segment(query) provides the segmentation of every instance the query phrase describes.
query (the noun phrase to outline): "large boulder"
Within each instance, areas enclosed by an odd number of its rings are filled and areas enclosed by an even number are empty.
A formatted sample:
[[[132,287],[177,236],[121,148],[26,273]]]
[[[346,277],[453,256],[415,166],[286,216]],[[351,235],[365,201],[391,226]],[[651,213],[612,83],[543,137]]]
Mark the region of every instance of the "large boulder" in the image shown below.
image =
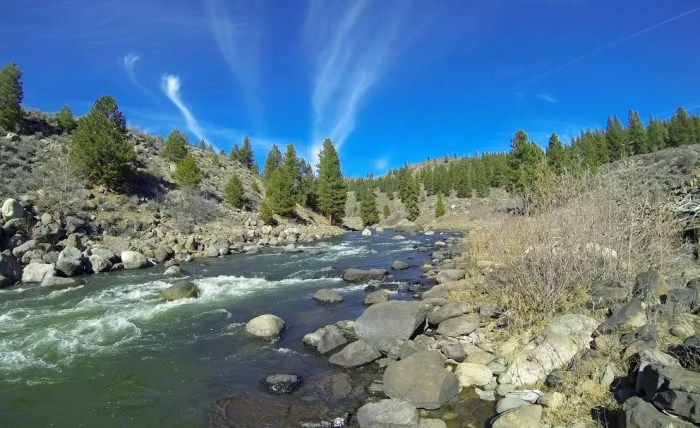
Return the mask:
[[[283,329],[285,324],[282,319],[274,315],[268,314],[264,314],[253,319],[248,322],[245,327],[247,333],[254,336],[264,338],[271,338],[278,337]]]
[[[465,277],[465,271],[461,269],[446,269],[440,271],[435,278],[438,284],[446,283],[448,282],[459,281]]]
[[[648,364],[638,376],[636,393],[654,404],[657,408],[666,412],[683,418],[693,423],[700,424],[700,373],[676,367],[666,367],[656,364]]]
[[[365,270],[353,268],[349,268],[344,271],[342,276],[343,280],[350,282],[360,282],[379,281],[383,280],[388,273],[387,269],[371,269]]]
[[[81,251],[74,247],[65,247],[59,254],[56,264],[56,269],[68,277],[75,276],[82,274],[84,270],[83,261],[83,255]]]
[[[419,428],[419,415],[417,409],[409,403],[401,400],[393,399],[386,399],[378,402],[366,404],[359,409],[357,413],[357,419],[361,428]]]
[[[172,301],[180,299],[189,298],[197,298],[200,294],[200,290],[193,282],[181,280],[176,282],[176,283],[160,292],[160,296],[168,301]]]
[[[344,300],[342,295],[337,292],[327,289],[321,289],[316,291],[313,297],[316,300],[323,303],[339,303]]]
[[[147,267],[149,263],[147,259],[144,255],[139,252],[135,251],[123,251],[121,254],[121,261],[125,269],[136,269],[143,268]]]
[[[390,364],[386,369],[383,376],[383,392],[391,398],[404,400],[419,408],[430,409],[437,409],[458,394],[460,385],[454,373],[445,370],[443,363],[443,358],[438,351],[417,352],[400,361]]]
[[[392,347],[399,346],[413,335],[424,323],[428,308],[425,304],[415,301],[387,301],[378,303],[367,308],[364,312],[355,322],[355,330],[358,337],[381,351],[386,352]]]
[[[55,264],[37,263],[32,263],[26,266],[25,265],[22,275],[22,283],[39,283],[43,282],[46,278],[51,277],[55,275]]]
[[[37,240],[29,240],[16,247],[12,251],[13,255],[19,260],[21,260],[24,254],[36,248],[37,244]]]
[[[112,250],[103,248],[94,248],[90,250],[90,254],[96,256],[98,256],[113,263],[117,262],[118,258]]]
[[[347,339],[340,328],[335,325],[329,325],[318,329],[312,333],[306,334],[303,339],[303,343],[316,348],[319,353],[326,353],[347,343]]]
[[[329,362],[333,365],[345,368],[354,368],[366,365],[380,358],[381,354],[378,350],[362,340],[358,340],[348,345],[339,352],[333,355],[329,358]]]
[[[10,286],[21,280],[22,276],[22,268],[14,255],[8,250],[0,252],[0,287]]]
[[[458,302],[451,301],[447,303],[435,310],[427,314],[427,319],[430,324],[437,325],[448,319],[458,317],[464,314],[465,310],[464,305]]]
[[[0,209],[0,212],[5,220],[19,219],[23,218],[25,213],[23,208],[19,201],[15,199],[10,198],[10,199],[5,200]]]
[[[512,363],[505,372],[512,380],[512,384],[517,386],[526,385],[532,385],[545,378],[554,370],[568,365],[575,355],[581,350],[588,348],[591,340],[591,336],[597,326],[597,320],[587,316],[574,314],[566,314],[553,319],[540,335],[528,344],[521,353],[517,355]]]
[[[645,401],[639,397],[631,397],[624,402],[622,409],[624,412],[624,421],[622,426],[625,428],[646,428],[653,427],[676,428],[690,428],[696,425],[688,423],[663,413],[656,409],[653,404]]]

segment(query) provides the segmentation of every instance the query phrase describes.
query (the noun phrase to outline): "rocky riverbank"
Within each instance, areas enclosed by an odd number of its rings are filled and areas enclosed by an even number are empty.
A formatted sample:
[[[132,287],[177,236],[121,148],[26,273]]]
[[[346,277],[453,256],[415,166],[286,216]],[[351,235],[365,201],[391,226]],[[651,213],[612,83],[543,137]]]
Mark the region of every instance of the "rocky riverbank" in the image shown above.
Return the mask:
[[[348,404],[316,414],[319,420],[309,420],[309,412],[293,421],[304,426],[425,427],[491,426],[498,428],[521,427],[579,427],[601,425],[613,427],[689,427],[700,422],[700,377],[696,370],[700,361],[700,336],[696,335],[698,279],[670,289],[665,278],[652,269],[639,274],[630,290],[621,285],[599,286],[589,301],[592,310],[558,315],[527,337],[505,337],[499,333],[509,325],[509,310],[475,300],[469,304],[455,297],[461,291],[478,289],[484,278],[499,267],[493,263],[479,262],[475,271],[464,268],[458,257],[463,246],[457,238],[448,238],[432,247],[433,264],[421,267],[436,286],[413,294],[414,300],[393,300],[372,285],[367,288],[366,310],[356,320],[342,320],[305,335],[304,343],[327,357],[330,364],[343,370],[340,375],[357,389]],[[590,408],[591,422],[570,424],[558,411],[570,406],[584,406],[591,394],[607,398],[610,407]],[[377,286],[388,271],[353,269],[343,273],[346,280],[376,281]],[[317,293],[316,299],[327,304],[341,304],[342,300],[328,293]],[[284,334],[281,322],[270,317],[272,335]],[[279,405],[288,410],[300,405],[285,397]],[[683,344],[668,347],[669,336]],[[471,418],[465,416],[465,406],[473,411]],[[287,393],[294,389],[273,387]],[[687,321],[678,323],[680,313]]]
[[[194,234],[183,233],[167,221],[154,220],[139,227],[139,232],[128,237],[111,235],[90,219],[71,216],[59,217],[46,213],[37,212],[30,199],[25,200],[7,199],[1,204],[0,251],[0,287],[6,287],[19,283],[38,283],[42,285],[63,288],[82,284],[81,275],[125,269],[140,269],[160,264],[173,265],[199,258],[226,256],[230,254],[247,253],[259,253],[264,246],[284,247],[285,251],[294,252],[304,251],[298,245],[311,243],[317,240],[342,233],[342,229],[311,221],[304,224],[270,226],[252,218],[245,220],[242,227],[213,227],[209,229],[197,227]]]

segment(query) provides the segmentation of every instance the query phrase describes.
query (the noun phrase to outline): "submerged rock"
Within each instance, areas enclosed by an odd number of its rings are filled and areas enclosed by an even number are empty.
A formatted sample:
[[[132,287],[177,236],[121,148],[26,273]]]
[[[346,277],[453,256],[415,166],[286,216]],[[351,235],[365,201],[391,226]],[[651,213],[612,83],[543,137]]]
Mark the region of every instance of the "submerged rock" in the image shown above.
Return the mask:
[[[254,427],[259,428],[298,427],[308,423],[312,426],[333,426],[333,420],[339,415],[335,415],[330,411],[322,407],[321,403],[309,402],[288,394],[278,395],[259,395],[247,394],[242,396],[218,401],[211,406],[210,413],[210,426],[217,427]]]
[[[328,289],[321,289],[316,291],[313,297],[317,301],[325,303],[339,303],[344,300],[343,296],[339,293]]]
[[[284,321],[280,318],[274,315],[268,314],[263,314],[251,320],[246,324],[245,328],[248,333],[256,337],[269,338],[279,337],[279,336],[285,325]]]
[[[41,286],[45,287],[49,287],[59,289],[78,287],[84,285],[85,283],[83,280],[74,278],[66,278],[53,276],[49,276],[42,281]]]
[[[408,268],[409,266],[406,262],[398,260],[397,260],[392,263],[392,269],[397,270],[403,270]]]
[[[281,374],[276,374],[265,377],[264,382],[268,390],[276,394],[280,394],[289,393],[293,392],[299,385],[301,381],[297,375]]]
[[[200,296],[200,291],[198,287],[193,283],[189,281],[180,280],[182,281],[178,281],[173,285],[160,292],[160,296],[166,300],[170,301],[187,298],[196,298]]]

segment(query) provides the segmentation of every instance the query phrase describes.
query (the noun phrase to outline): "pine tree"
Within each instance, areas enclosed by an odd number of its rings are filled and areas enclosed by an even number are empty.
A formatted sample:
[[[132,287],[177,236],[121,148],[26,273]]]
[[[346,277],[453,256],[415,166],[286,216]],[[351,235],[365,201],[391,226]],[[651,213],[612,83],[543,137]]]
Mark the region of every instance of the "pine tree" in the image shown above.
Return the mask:
[[[346,185],[341,170],[338,154],[331,140],[327,139],[323,142],[323,147],[319,155],[318,175],[317,184],[317,205],[320,212],[328,217],[332,223],[336,224],[340,223],[345,210],[345,205],[347,196],[346,189]]]
[[[628,116],[628,125],[627,130],[628,144],[631,148],[631,152],[635,154],[641,154],[650,152],[647,134],[638,113],[630,109]]]
[[[224,200],[229,204],[237,208],[242,208],[245,202],[244,189],[241,180],[235,175],[233,175],[228,182],[224,192]]]
[[[240,157],[240,149],[238,145],[236,144],[234,144],[229,154],[229,159],[233,161],[239,161]]]
[[[535,142],[530,142],[527,134],[520,129],[511,140],[511,151],[509,155],[510,179],[512,189],[520,193],[531,188],[536,180],[538,171],[544,166],[545,156],[541,148]],[[475,189],[479,191],[479,187],[475,184]],[[478,173],[473,175],[478,178]]]
[[[277,145],[273,144],[270,150],[267,155],[264,166],[263,176],[267,181],[271,176],[273,171],[279,167],[282,163],[282,155]]]
[[[20,70],[15,63],[8,63],[0,72],[0,125],[8,131],[14,131],[20,125],[22,118],[22,110],[21,105],[23,98],[23,89]]]
[[[62,132],[69,133],[73,131],[77,125],[76,121],[73,115],[72,111],[69,106],[63,106],[56,116],[57,123]]]
[[[472,172],[472,168],[471,163],[467,161],[463,161],[461,167],[457,172],[458,177],[456,182],[457,198],[471,198],[473,193]]]
[[[205,140],[202,138],[199,143],[198,148],[199,150],[204,151],[208,148],[207,147]]]
[[[549,140],[546,152],[547,164],[556,174],[560,174],[564,171],[565,167],[565,153],[563,145],[556,133],[552,133]]]
[[[296,206],[296,202],[293,195],[291,178],[284,168],[275,168],[272,172],[266,186],[267,202],[274,214],[286,215],[292,212]]]
[[[363,193],[361,201],[360,215],[364,226],[368,226],[373,225],[379,222],[379,215],[376,203],[375,193],[371,190],[368,190]]]
[[[383,213],[384,219],[387,219],[391,214],[390,208],[389,208],[388,204],[385,204],[383,208]]]
[[[617,160],[628,155],[629,153],[629,149],[625,132],[618,117],[616,116],[609,116],[605,136],[607,145],[609,149],[611,161]]]
[[[254,165],[254,158],[252,146],[249,137],[245,135],[243,142],[243,144],[239,152],[239,159],[240,163],[250,170],[252,170]]]
[[[178,162],[184,158],[187,154],[187,136],[183,133],[176,129],[173,129],[170,133],[164,143],[162,155],[171,162]]]
[[[669,123],[669,146],[674,147],[695,143],[695,132],[693,123],[684,108],[679,107],[676,112],[672,117]]]
[[[111,188],[115,188],[123,184],[131,172],[136,157],[133,144],[127,141],[126,121],[113,97],[104,96],[95,102],[90,111],[78,120],[78,125],[72,136],[69,148],[70,161],[81,176],[96,184],[103,184]]]
[[[661,150],[667,147],[669,135],[668,128],[663,121],[651,118],[647,127],[647,133],[649,146],[651,151]]]
[[[293,194],[297,201],[301,202],[302,172],[301,170],[302,164],[296,153],[296,151],[293,144],[289,144],[286,149],[283,161],[283,166],[291,178]]]
[[[212,159],[211,161],[213,166],[218,168],[220,166],[220,162],[219,155],[217,154],[213,154]]]
[[[442,193],[438,193],[436,206],[435,209],[435,218],[440,217],[446,214],[446,210]]]
[[[201,172],[197,165],[195,160],[192,156],[188,154],[177,163],[174,175],[174,178],[179,185],[185,188],[194,188],[201,182]]]

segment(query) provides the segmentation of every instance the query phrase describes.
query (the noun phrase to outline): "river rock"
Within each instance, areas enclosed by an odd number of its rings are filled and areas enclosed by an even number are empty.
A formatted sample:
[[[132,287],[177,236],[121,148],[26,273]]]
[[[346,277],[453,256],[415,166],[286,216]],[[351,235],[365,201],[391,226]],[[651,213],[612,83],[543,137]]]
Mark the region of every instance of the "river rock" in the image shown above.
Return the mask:
[[[465,358],[465,353],[464,348],[461,343],[450,343],[442,346],[441,350],[444,355],[448,358],[457,362],[462,362]]]
[[[10,198],[10,199],[5,200],[0,209],[0,212],[5,221],[16,219],[20,219],[24,217],[25,211],[20,202],[15,199]]]
[[[459,383],[462,387],[479,386],[486,385],[491,382],[493,375],[492,371],[485,365],[473,363],[459,363],[455,369],[455,373],[458,379]]]
[[[83,265],[83,255],[81,251],[74,247],[65,247],[59,254],[56,264],[56,269],[58,270],[68,277],[75,276],[82,274],[84,270]]]
[[[333,426],[333,418],[338,415],[330,414],[329,410],[322,407],[320,403],[313,403],[288,394],[263,394],[248,393],[232,398],[220,400],[212,405],[209,413],[210,417],[208,426],[217,427],[318,427]]]
[[[453,302],[448,302],[441,307],[427,314],[427,319],[430,324],[437,325],[448,319],[458,317],[464,314],[464,305],[458,302],[451,301]]]
[[[77,287],[84,285],[85,283],[82,279],[74,278],[69,278],[50,276],[44,279],[41,284],[42,287],[49,287],[57,289],[63,289]]]
[[[147,267],[149,263],[147,259],[144,255],[139,252],[135,251],[123,251],[121,254],[121,260],[123,265],[125,269],[138,269]]]
[[[337,292],[327,289],[321,289],[316,291],[313,297],[316,300],[323,303],[339,303],[344,300],[342,295]]]
[[[21,260],[24,254],[36,248],[37,244],[37,240],[29,240],[14,248],[12,250],[13,255],[19,260]]]
[[[427,418],[421,418],[419,424],[419,428],[447,428],[447,424],[443,421],[439,419]]]
[[[372,231],[368,228],[364,228],[361,233],[363,237],[364,236],[367,237],[372,235]]]
[[[316,348],[318,352],[325,353],[337,348],[347,343],[347,339],[340,328],[335,325],[327,325],[327,326],[320,328],[313,333],[306,334],[303,339],[303,343]]]
[[[171,278],[174,278],[186,276],[186,272],[178,265],[172,265],[167,268],[164,272],[164,276]]]
[[[361,428],[419,428],[419,415],[417,409],[412,405],[406,401],[394,399],[386,399],[375,403],[368,403],[364,405],[358,410],[357,415],[358,423]]]
[[[264,338],[271,338],[278,337],[283,329],[285,324],[282,319],[274,315],[268,314],[263,314],[251,320],[246,324],[245,328],[248,333],[254,336]]]
[[[494,420],[491,426],[493,428],[521,428],[525,427],[532,428],[539,428],[543,426],[541,423],[542,410],[542,406],[529,404],[527,405],[518,407],[501,414],[501,415]]]
[[[118,258],[112,250],[104,248],[94,248],[90,250],[90,254],[93,255],[98,256],[113,263],[118,261]]]
[[[520,398],[514,397],[510,397],[506,396],[498,401],[496,407],[496,413],[500,414],[513,409],[524,406],[532,404]]]
[[[455,281],[459,281],[465,277],[465,271],[461,269],[446,269],[440,271],[435,278],[438,284]]]
[[[111,270],[113,264],[109,260],[105,259],[98,255],[92,255],[88,258],[93,272],[105,272]]]
[[[400,361],[390,364],[386,369],[383,376],[384,385],[383,389],[386,395],[392,398],[404,400],[419,408],[430,409],[438,409],[449,400],[456,396],[459,391],[459,383],[454,373],[445,370],[442,357],[438,351],[425,351],[416,353]]]
[[[583,315],[567,314],[554,318],[537,338],[529,343],[521,353],[517,355],[505,373],[510,376],[515,386],[532,385],[546,378],[553,370],[568,365],[578,351],[588,348],[591,340],[591,335],[598,325],[595,319]]]
[[[350,282],[360,282],[379,281],[383,280],[388,273],[387,269],[371,269],[365,270],[353,268],[349,268],[344,271],[342,276],[343,280]]]
[[[0,252],[0,287],[10,286],[21,280],[22,276],[22,268],[14,255],[8,250]]]
[[[281,374],[276,374],[265,377],[264,382],[268,390],[269,390],[273,393],[278,394],[291,393],[298,387],[300,383],[300,379],[297,375]]]
[[[423,227],[420,225],[407,219],[402,219],[394,228],[395,232],[406,233],[416,233],[422,231]]]
[[[389,300],[389,293],[384,290],[376,290],[366,295],[364,300],[364,304],[368,306]]]
[[[51,277],[55,275],[55,264],[38,263],[32,263],[24,267],[22,275],[22,283],[39,283],[43,282],[45,278]]]
[[[388,301],[378,303],[367,308],[364,312],[355,322],[355,329],[357,337],[383,352],[387,352],[390,348],[400,346],[405,340],[409,339],[424,322],[428,307],[420,302],[414,301]]]
[[[457,337],[467,335],[480,327],[481,323],[480,318],[478,314],[468,314],[453,318],[447,319],[439,324],[437,330],[438,333],[449,337]]]
[[[685,323],[678,323],[673,325],[670,329],[671,335],[684,339],[694,335],[695,333],[694,329],[689,325]]]
[[[409,266],[407,263],[399,260],[397,260],[392,263],[392,269],[395,270],[403,270],[408,268]]]
[[[377,349],[360,339],[348,345],[339,352],[333,355],[329,358],[329,362],[333,365],[339,366],[345,368],[356,368],[368,364],[381,357],[381,353]]]
[[[165,299],[169,301],[188,298],[197,298],[200,294],[200,290],[193,282],[181,280],[176,282],[176,283],[160,292],[160,296]]]
[[[649,403],[638,397],[631,397],[626,400],[622,406],[624,413],[624,428],[646,428],[653,427],[676,428],[692,428],[694,425],[665,414],[656,409],[653,404]]]

